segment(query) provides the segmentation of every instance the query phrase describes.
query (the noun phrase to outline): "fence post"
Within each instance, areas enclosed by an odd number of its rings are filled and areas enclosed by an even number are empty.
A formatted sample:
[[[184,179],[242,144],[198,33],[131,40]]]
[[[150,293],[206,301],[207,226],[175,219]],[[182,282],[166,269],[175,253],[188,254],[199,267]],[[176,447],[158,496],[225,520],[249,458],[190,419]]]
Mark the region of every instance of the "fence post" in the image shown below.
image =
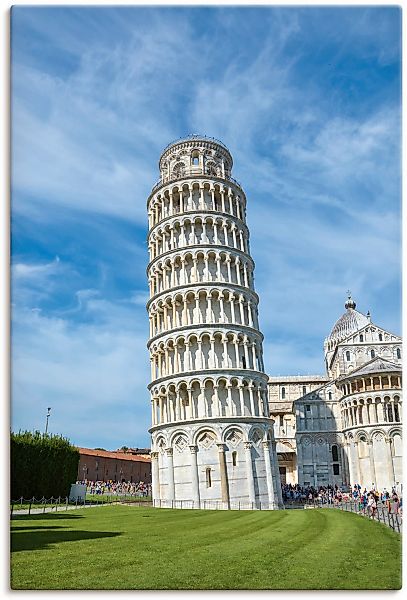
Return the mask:
[[[66,498],[66,511],[68,508],[68,495]]]
[[[31,501],[30,499],[29,507],[28,514],[29,516],[31,512],[31,506],[34,499],[34,496]]]
[[[43,505],[43,514],[45,513],[46,505],[46,500],[44,497],[43,503],[44,507]]]
[[[23,495],[20,499],[20,508],[22,508],[23,500]]]

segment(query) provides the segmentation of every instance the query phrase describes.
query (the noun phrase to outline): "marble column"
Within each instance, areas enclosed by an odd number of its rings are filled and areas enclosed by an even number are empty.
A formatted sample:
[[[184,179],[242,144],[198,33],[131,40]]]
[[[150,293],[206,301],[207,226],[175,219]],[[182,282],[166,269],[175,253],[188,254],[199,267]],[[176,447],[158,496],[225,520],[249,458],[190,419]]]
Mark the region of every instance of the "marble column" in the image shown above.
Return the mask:
[[[197,456],[198,446],[194,445],[189,446],[191,454],[191,472],[192,494],[192,499],[194,502],[194,507],[199,509],[200,505],[199,479],[198,472],[197,460]]]
[[[166,448],[167,460],[167,464],[168,486],[168,500],[171,501],[175,500],[175,487],[174,476],[173,453],[173,448]]]
[[[388,477],[392,487],[395,483],[395,478],[393,460],[391,446],[391,442],[390,438],[386,438],[385,440],[386,444],[386,451],[388,466]],[[390,492],[391,490],[392,489],[388,490]]]
[[[252,442],[244,442],[245,453],[246,461],[246,475],[248,488],[249,500],[253,505],[254,509],[255,497],[254,478],[253,474],[252,455],[251,448],[252,450]]]
[[[263,441],[262,443],[263,447],[265,464],[266,472],[266,477],[268,493],[269,501],[269,508],[277,508],[275,499],[273,479],[273,475],[270,454],[270,441]]]
[[[367,442],[369,454],[370,477],[370,482],[369,480],[368,484],[370,487],[373,482],[375,486],[377,489],[377,483],[376,476],[374,459],[373,450],[373,446],[372,442]]]
[[[227,503],[229,509],[229,490],[228,481],[226,460],[225,451],[225,444],[217,444],[219,453],[220,480],[221,486],[221,497],[223,502]]]
[[[159,470],[159,452],[151,452],[151,458],[152,480],[152,489],[153,501],[155,502],[160,499],[160,493]]]

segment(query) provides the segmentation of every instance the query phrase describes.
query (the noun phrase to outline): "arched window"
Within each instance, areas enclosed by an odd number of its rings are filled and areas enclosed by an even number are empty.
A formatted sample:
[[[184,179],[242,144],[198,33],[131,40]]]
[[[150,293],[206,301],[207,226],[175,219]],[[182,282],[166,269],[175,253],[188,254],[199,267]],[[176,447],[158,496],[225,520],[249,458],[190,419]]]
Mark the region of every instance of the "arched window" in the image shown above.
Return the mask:
[[[206,487],[209,488],[212,486],[211,475],[211,468],[209,467],[207,468],[206,469]]]
[[[373,359],[375,356],[375,351],[373,350],[371,350],[370,353],[371,358]]]
[[[212,161],[211,161],[206,164],[206,168],[205,169],[207,174],[216,176],[217,174],[216,164]]]
[[[332,392],[328,392],[328,399],[331,400],[332,400]]]
[[[199,165],[199,152],[197,151],[193,151],[191,157],[191,159],[192,165],[197,166]]]
[[[397,347],[396,353],[397,359],[401,359],[401,350],[398,348]]]
[[[175,164],[173,170],[173,177],[178,178],[183,176],[185,172],[185,165],[183,162],[179,162]]]
[[[362,342],[364,341],[363,334],[360,334],[359,337],[359,341]]]
[[[302,386],[302,393],[304,396],[307,392],[306,391],[306,386]]]
[[[346,360],[349,361],[351,360],[350,352],[348,351],[346,351]]]
[[[244,356],[241,357],[242,363],[242,368],[245,369],[246,367],[246,360]]]
[[[285,393],[286,395],[285,387],[282,387],[281,390],[281,399],[285,399]]]
[[[383,336],[380,332],[379,334],[378,338],[379,336],[379,341],[383,341]]]
[[[332,445],[332,459],[335,463],[336,462],[339,460],[338,456],[338,449],[337,445]]]
[[[237,462],[237,451],[233,451],[232,454],[232,466],[236,466]]]

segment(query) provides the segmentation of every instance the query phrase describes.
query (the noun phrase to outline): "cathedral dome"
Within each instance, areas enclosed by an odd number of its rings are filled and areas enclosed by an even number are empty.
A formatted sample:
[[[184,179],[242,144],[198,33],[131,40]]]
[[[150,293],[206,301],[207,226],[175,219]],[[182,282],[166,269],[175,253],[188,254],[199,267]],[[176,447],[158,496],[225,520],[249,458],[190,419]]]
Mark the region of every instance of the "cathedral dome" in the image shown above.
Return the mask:
[[[345,305],[346,311],[337,321],[327,339],[328,343],[332,343],[335,344],[361,329],[370,322],[368,317],[356,310],[356,304],[349,294],[346,304]]]

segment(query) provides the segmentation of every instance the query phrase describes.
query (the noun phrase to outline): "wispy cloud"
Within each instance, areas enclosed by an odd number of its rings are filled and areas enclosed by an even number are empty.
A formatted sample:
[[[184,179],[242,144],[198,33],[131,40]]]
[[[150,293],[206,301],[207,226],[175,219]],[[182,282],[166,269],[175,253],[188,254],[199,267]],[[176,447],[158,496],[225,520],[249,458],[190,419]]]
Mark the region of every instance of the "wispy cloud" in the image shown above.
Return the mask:
[[[125,443],[148,444],[147,428],[150,418],[146,388],[149,377],[145,304],[147,299],[146,198],[158,175],[157,163],[161,151],[170,141],[193,131],[224,140],[234,156],[234,174],[247,192],[252,254],[256,262],[256,288],[260,295],[260,320],[265,339],[265,363],[270,374],[323,372],[322,342],[341,312],[346,289],[351,288],[361,310],[372,310],[373,319],[397,333],[400,327],[400,13],[397,8],[381,7],[199,7],[112,7],[12,8],[13,76],[13,344],[14,362],[13,423],[19,427],[41,427],[41,406],[55,405],[52,424],[81,444],[115,446]]]

